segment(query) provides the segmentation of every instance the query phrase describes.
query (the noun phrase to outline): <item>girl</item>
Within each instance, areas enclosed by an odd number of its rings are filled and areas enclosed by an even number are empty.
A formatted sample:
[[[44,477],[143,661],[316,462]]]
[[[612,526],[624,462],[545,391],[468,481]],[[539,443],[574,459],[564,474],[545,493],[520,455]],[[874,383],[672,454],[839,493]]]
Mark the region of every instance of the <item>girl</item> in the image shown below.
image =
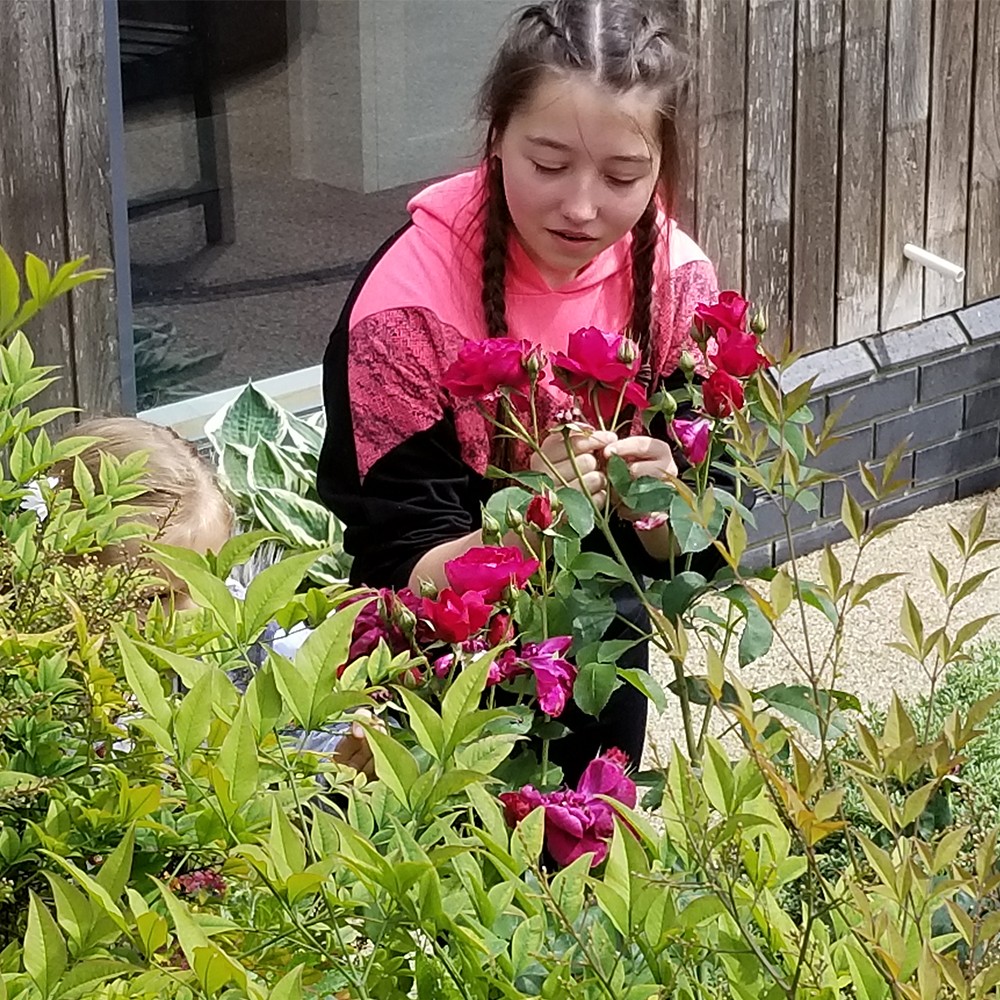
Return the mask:
[[[488,128],[481,167],[431,186],[410,201],[411,222],[381,248],[354,285],[323,360],[328,431],[319,465],[318,486],[323,499],[346,524],[345,546],[354,557],[353,581],[373,586],[444,585],[444,563],[481,543],[481,505],[492,491],[485,468],[503,449],[471,402],[451,399],[441,387],[442,374],[467,340],[507,336],[531,340],[549,351],[566,349],[568,333],[586,326],[628,333],[641,349],[649,389],[675,384],[680,353],[693,347],[689,335],[695,304],[715,298],[716,282],[712,264],[672,220],[679,159],[675,112],[686,68],[660,4],[629,0],[550,0],[527,7],[517,16],[482,88],[480,109]],[[676,474],[671,445],[645,433],[637,421],[630,436],[594,431],[572,437],[579,480],[560,433],[547,436],[542,449],[564,478],[602,502],[608,486],[604,462],[614,452],[627,462],[633,476]],[[642,754],[647,710],[645,698],[627,684],[617,691],[597,721],[570,706],[560,719],[573,731],[551,749],[571,786],[601,748],[621,747],[637,765]],[[664,576],[671,547],[670,526],[639,532],[623,510],[613,527],[618,541],[636,572]],[[627,622],[645,631],[644,615],[633,594],[618,599],[619,622],[607,638],[635,637]],[[566,401],[555,388],[543,388],[549,424]],[[648,651],[642,644],[623,656],[621,666],[647,668]],[[591,550],[604,551],[605,540],[596,533],[587,541]]]
[[[76,427],[73,435],[96,439],[78,456],[97,483],[103,454],[122,460],[140,451],[147,453],[143,483],[147,490],[129,504],[143,509],[142,518],[154,526],[156,542],[190,549],[201,554],[220,551],[235,529],[234,513],[222,493],[209,466],[201,458],[195,447],[169,429],[126,416],[87,420]],[[374,778],[374,761],[364,729],[356,721],[348,726],[338,724],[314,733],[290,732],[299,751],[319,753]],[[195,607],[184,581],[150,559],[150,567],[164,584],[160,595],[178,611]],[[258,642],[267,644],[290,659],[309,633],[302,628],[287,636],[271,627]],[[142,543],[134,539],[115,551],[106,549],[98,556],[107,566],[141,561]],[[54,466],[55,488],[73,488],[73,460]],[[229,674],[242,691],[249,679],[247,672],[239,668]],[[254,647],[261,654],[253,658],[262,663],[264,650]],[[230,588],[242,590],[241,585],[230,580]],[[379,725],[371,716],[365,715],[367,723]]]

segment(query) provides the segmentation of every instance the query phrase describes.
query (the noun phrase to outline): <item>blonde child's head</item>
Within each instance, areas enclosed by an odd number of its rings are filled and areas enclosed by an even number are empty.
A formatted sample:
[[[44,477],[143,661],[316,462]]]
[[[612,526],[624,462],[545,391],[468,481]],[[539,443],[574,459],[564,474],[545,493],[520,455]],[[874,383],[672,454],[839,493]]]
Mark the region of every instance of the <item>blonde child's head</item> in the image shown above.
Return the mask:
[[[141,480],[147,490],[129,503],[144,510],[142,518],[155,529],[150,540],[199,552],[218,551],[232,534],[234,523],[233,512],[217,485],[211,468],[202,460],[194,446],[169,429],[130,417],[108,417],[88,420],[76,426],[73,434],[98,439],[78,456],[97,482],[103,454],[121,460],[138,452],[147,453],[145,471]],[[102,560],[113,564],[138,555],[139,546],[129,546],[121,551],[103,553]],[[54,470],[64,486],[72,487],[74,462],[69,461]],[[174,592],[183,591],[182,583],[167,572],[168,583]]]

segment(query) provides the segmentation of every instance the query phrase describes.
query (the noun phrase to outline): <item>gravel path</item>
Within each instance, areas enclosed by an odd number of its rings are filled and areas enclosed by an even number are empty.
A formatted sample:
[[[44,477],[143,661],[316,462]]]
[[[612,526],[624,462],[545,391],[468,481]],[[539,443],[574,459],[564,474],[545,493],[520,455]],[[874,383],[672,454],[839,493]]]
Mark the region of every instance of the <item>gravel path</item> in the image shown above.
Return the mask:
[[[904,574],[872,595],[869,608],[859,607],[848,618],[838,670],[824,673],[825,686],[853,692],[864,702],[887,705],[893,691],[910,698],[927,689],[928,679],[918,665],[886,644],[900,639],[899,617],[904,591],[908,592],[922,614],[927,632],[943,623],[946,608],[930,576],[930,552],[947,566],[954,580],[962,562],[948,530],[949,522],[965,532],[971,516],[984,502],[989,506],[984,537],[1000,537],[1000,490],[961,501],[920,511],[871,544],[860,564],[859,581],[878,573],[898,572]],[[806,662],[806,644],[795,603],[777,624],[788,645],[786,650],[776,638],[772,651],[740,672],[742,682],[752,689],[761,689],[776,683],[805,683],[804,673],[796,661]],[[977,591],[960,604],[953,617],[953,628],[979,617],[1000,612],[1000,571],[991,575]],[[672,740],[682,741],[683,734],[677,700],[670,695],[668,707],[661,717],[652,712],[648,729],[647,756],[668,751]],[[826,650],[833,628],[820,612],[808,608],[809,638],[813,653]],[[1000,545],[972,559],[966,576],[991,568],[1000,568]],[[819,580],[819,552],[797,560],[801,578]],[[674,675],[668,661],[654,651],[652,671],[664,686]],[[857,550],[852,540],[833,547],[847,573]],[[1000,637],[1000,617],[986,626],[982,637]],[[703,673],[701,658],[692,654],[687,669],[692,673]],[[735,660],[727,666],[739,671]]]

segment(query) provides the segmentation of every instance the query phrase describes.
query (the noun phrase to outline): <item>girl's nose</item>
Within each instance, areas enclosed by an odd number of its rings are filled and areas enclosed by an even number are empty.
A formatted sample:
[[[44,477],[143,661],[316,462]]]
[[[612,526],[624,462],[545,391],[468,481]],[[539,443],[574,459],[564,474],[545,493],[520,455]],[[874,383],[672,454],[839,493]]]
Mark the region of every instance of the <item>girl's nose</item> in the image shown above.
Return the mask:
[[[597,204],[589,184],[579,184],[567,195],[563,202],[562,211],[566,220],[572,224],[581,226],[591,222],[597,217],[598,211]]]

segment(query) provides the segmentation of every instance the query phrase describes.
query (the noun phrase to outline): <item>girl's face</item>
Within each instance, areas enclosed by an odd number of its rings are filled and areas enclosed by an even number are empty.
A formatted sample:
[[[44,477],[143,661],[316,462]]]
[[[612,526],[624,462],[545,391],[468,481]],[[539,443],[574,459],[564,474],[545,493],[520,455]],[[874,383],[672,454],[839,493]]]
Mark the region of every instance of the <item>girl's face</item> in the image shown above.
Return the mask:
[[[660,150],[654,138],[659,133],[657,105],[652,94],[641,87],[618,95],[580,75],[557,76],[549,73],[540,81],[530,102],[513,116],[493,152],[502,160],[505,193],[512,220],[521,244],[552,288],[570,281],[600,253],[623,237],[638,221],[654,193],[660,166]]]

